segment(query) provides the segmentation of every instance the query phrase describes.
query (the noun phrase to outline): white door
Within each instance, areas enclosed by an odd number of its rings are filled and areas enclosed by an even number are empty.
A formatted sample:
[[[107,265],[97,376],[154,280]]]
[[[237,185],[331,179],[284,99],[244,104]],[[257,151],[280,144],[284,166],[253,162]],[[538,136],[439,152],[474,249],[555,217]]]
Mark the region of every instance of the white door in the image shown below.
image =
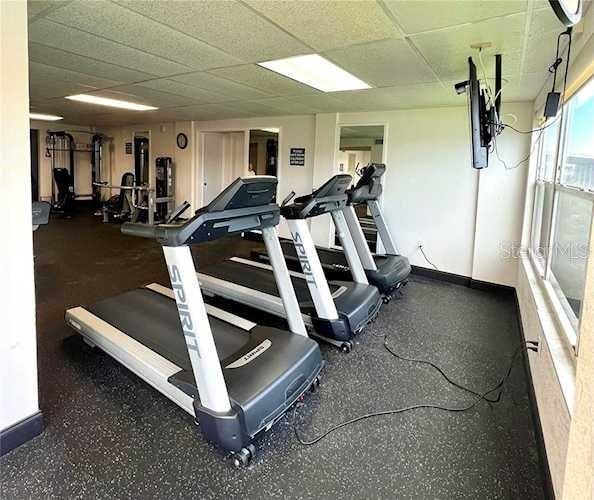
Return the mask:
[[[224,162],[224,134],[218,133],[204,133],[203,170],[203,185],[202,189],[203,195],[203,206],[209,203],[223,190],[224,168],[223,169]]]

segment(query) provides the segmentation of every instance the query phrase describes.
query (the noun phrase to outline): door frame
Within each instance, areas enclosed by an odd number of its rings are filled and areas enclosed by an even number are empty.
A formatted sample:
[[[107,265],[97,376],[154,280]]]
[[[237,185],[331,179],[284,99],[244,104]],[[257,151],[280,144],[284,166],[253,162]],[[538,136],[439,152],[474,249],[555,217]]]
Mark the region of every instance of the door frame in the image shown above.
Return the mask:
[[[338,163],[336,160],[336,154],[340,149],[340,136],[342,128],[354,127],[377,126],[383,126],[383,132],[382,164],[387,165],[387,143],[386,138],[389,132],[389,122],[338,122],[336,125],[335,139],[334,160],[333,170],[334,174],[339,174]],[[336,235],[334,224],[330,224],[330,248],[340,248],[335,245]],[[381,254],[386,253],[380,238],[376,244],[376,253]],[[382,193],[378,201],[380,208],[384,209],[384,190],[382,189]],[[385,176],[382,180],[382,187],[385,185]]]
[[[194,187],[193,194],[193,205],[201,208],[204,204],[204,152],[205,154],[204,139],[206,133],[244,133],[244,139],[243,175],[247,175],[249,159],[249,138],[250,130],[254,129],[271,128],[278,129],[277,179],[280,186],[284,166],[281,153],[283,146],[283,126],[273,122],[260,125],[254,125],[239,127],[218,127],[199,129],[195,131],[197,139],[198,151],[195,151],[196,166],[193,170],[195,173],[192,183]]]

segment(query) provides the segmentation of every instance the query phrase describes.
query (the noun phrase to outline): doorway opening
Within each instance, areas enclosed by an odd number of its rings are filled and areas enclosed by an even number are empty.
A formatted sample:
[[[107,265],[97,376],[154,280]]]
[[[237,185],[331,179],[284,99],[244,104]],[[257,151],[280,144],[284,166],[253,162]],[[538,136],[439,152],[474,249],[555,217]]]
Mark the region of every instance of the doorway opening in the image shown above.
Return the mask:
[[[249,132],[249,170],[254,175],[261,175],[278,176],[278,155],[279,129],[267,128],[265,129],[251,129]]]
[[[30,129],[30,151],[31,173],[31,193],[32,201],[39,201],[39,130],[35,129]]]
[[[202,152],[201,156],[202,162],[202,204],[205,205],[209,203],[228,185],[238,177],[248,175],[246,152],[245,148],[246,142],[246,131],[216,131],[202,133]]]

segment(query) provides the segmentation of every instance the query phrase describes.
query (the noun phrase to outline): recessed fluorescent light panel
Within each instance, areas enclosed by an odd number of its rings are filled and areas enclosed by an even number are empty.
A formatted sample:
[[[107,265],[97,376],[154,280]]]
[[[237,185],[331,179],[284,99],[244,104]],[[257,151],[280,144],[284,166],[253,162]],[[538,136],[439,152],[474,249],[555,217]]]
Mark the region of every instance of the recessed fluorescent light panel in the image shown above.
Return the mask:
[[[269,61],[257,64],[263,67],[327,93],[328,92],[367,89],[371,87],[366,83],[324,58],[316,54],[310,54],[311,55],[298,56],[282,59]]]
[[[55,115],[36,113],[30,113],[29,115],[30,119],[34,120],[49,121],[58,121],[63,119],[63,117]]]
[[[146,111],[159,109],[154,107],[126,101],[85,94],[80,94],[78,95],[66,96],[66,99],[92,104],[131,110],[138,111]]]

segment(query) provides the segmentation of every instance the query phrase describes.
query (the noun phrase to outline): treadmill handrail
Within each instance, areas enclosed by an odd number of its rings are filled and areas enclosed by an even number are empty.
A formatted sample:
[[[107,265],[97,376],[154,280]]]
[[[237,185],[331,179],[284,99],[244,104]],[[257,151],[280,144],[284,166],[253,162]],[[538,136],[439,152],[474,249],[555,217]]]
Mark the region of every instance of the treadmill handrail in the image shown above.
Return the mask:
[[[378,200],[382,193],[382,185],[380,179],[384,174],[386,169],[385,164],[371,163],[363,168],[360,178],[356,185],[350,188],[347,192],[349,199],[349,204],[359,204],[374,200]]]
[[[135,223],[127,222],[122,225],[121,232],[128,235],[140,237],[156,239],[164,246],[172,247],[195,244],[218,239],[224,236],[250,230],[259,230],[278,225],[280,218],[280,208],[273,203],[268,205],[226,210],[215,212],[204,212],[198,211],[194,217],[180,224],[169,224],[149,225],[142,223]]]
[[[347,204],[348,200],[347,191],[352,180],[351,176],[347,174],[339,174],[334,176],[311,194],[296,198],[292,204],[281,206],[281,214],[287,219],[303,219],[317,216],[335,211],[340,210]]]
[[[275,202],[277,182],[276,177],[268,176],[255,176],[246,178],[238,178],[225,189],[206,206],[198,210],[193,217],[181,224],[164,224],[153,226],[135,223],[124,223],[121,228],[122,233],[134,236],[157,239],[164,246],[178,246],[214,240],[227,235],[250,230],[258,230],[277,225],[280,219],[280,209]]]

